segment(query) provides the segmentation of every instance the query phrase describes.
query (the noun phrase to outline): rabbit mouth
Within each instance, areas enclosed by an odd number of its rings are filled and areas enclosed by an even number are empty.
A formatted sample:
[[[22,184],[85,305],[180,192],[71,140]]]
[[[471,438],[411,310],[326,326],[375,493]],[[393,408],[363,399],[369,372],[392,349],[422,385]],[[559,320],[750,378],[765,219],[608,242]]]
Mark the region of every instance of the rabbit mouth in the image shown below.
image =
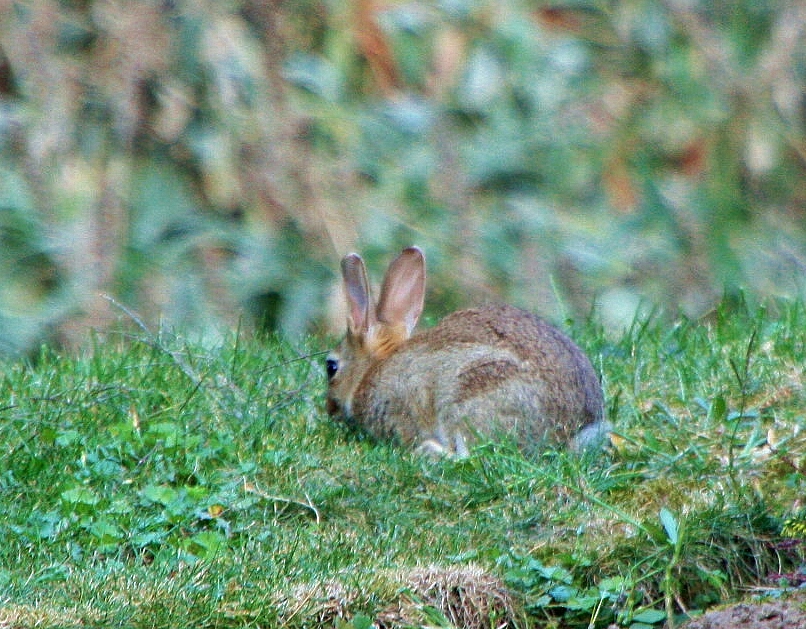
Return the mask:
[[[330,397],[327,397],[326,402],[326,411],[329,416],[333,417],[341,414],[341,405],[334,399]]]
[[[326,399],[326,411],[329,416],[334,419],[346,422],[351,418],[351,406],[349,400],[341,402],[332,396],[328,395]]]

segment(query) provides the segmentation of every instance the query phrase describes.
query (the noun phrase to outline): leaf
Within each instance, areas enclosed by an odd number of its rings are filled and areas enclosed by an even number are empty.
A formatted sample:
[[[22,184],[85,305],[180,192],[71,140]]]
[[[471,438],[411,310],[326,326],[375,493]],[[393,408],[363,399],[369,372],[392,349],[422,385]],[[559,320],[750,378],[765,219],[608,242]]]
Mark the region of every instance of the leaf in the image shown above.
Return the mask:
[[[129,541],[134,548],[143,548],[151,545],[155,545],[163,542],[166,536],[165,532],[146,531],[132,535]]]
[[[226,539],[224,535],[214,531],[203,531],[194,535],[185,542],[184,546],[187,551],[196,556],[205,559],[210,559],[214,557],[226,547]]]
[[[597,587],[602,598],[610,597],[617,598],[628,589],[628,582],[626,578],[622,577],[609,577],[611,578],[606,578],[599,582]]]
[[[74,430],[66,430],[59,433],[55,440],[56,445],[64,447],[78,443],[81,441],[81,435],[78,431]]]
[[[147,431],[147,435],[151,438],[158,441],[163,441],[166,448],[172,448],[176,446],[182,434],[180,427],[176,423],[167,421],[156,423],[150,426]]]
[[[141,164],[132,174],[130,197],[131,210],[129,219],[131,226],[130,232],[131,244],[135,249],[153,254],[155,246],[170,240],[187,239],[190,234],[197,232],[200,221],[196,214],[196,205],[190,191],[190,186],[178,165],[158,159]]]
[[[538,571],[545,579],[566,584],[571,584],[573,580],[573,576],[571,572],[564,568],[559,566],[542,566]]]
[[[175,489],[166,485],[150,485],[141,490],[141,495],[151,501],[162,505],[167,506],[177,501],[179,497],[179,492]]]
[[[597,584],[600,591],[605,592],[623,591],[627,582],[626,578],[621,576],[617,577],[610,577],[603,579]]]
[[[710,419],[720,422],[724,422],[728,415],[726,399],[721,395],[717,395],[712,402],[710,406]]]
[[[559,603],[565,603],[572,599],[571,598],[577,594],[577,589],[566,585],[560,585],[550,589],[548,593],[553,599]]]
[[[309,53],[296,53],[286,60],[283,70],[284,77],[291,83],[316,95],[329,102],[337,102],[343,95],[343,82],[342,77],[338,69],[322,56]]]
[[[35,512],[31,516],[27,521],[25,527],[20,527],[18,533],[32,534],[41,540],[55,538],[59,530],[59,526],[61,518],[59,514],[53,511],[43,513]]]
[[[591,595],[584,595],[582,596],[573,596],[565,603],[565,607],[570,610],[581,611],[589,611],[594,609],[601,600],[599,596]]]
[[[89,532],[101,542],[106,544],[120,541],[123,537],[120,527],[106,519],[101,519],[92,523],[89,528]]]
[[[360,614],[356,614],[352,619],[350,624],[353,629],[369,629],[373,626],[372,619],[367,616]]]
[[[676,518],[667,508],[663,507],[660,512],[659,516],[668,538],[672,545],[676,545],[678,542],[678,524]]]
[[[489,47],[477,47],[470,55],[465,70],[465,77],[459,89],[459,100],[465,108],[472,111],[484,111],[499,98],[505,87],[505,73],[500,60]]]
[[[633,618],[633,621],[650,625],[662,622],[666,619],[666,613],[660,610],[651,609],[647,609],[635,614]]]
[[[61,497],[63,501],[71,504],[92,506],[98,504],[100,498],[90,489],[86,487],[76,487],[62,492]]]
[[[225,511],[226,507],[220,504],[216,503],[208,506],[207,511],[209,517],[213,518],[217,518],[221,516]]]

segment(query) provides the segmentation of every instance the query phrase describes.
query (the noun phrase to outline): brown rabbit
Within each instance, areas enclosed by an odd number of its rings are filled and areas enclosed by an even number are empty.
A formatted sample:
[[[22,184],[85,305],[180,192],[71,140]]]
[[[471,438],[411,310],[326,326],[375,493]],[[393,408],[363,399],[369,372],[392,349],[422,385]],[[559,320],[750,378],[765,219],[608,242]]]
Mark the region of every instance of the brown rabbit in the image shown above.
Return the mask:
[[[474,439],[504,436],[530,452],[546,441],[568,443],[575,449],[602,441],[609,427],[603,417],[603,399],[599,380],[588,358],[565,334],[529,312],[507,305],[494,305],[453,312],[433,328],[411,336],[423,309],[425,286],[425,259],[419,247],[407,247],[391,264],[384,278],[377,306],[372,300],[364,261],[355,253],[345,256],[341,265],[348,306],[347,335],[327,360],[328,381],[327,408],[329,415],[360,427],[379,439],[391,439],[431,454],[465,455]]]

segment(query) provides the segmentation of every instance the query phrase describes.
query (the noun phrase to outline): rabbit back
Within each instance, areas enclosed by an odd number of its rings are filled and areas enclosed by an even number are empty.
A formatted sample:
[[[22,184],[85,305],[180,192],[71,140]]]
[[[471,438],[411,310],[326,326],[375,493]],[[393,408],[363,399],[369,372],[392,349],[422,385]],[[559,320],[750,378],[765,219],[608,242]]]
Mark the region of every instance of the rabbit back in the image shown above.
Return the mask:
[[[443,319],[437,326],[414,335],[383,360],[371,365],[357,390],[353,402],[353,413],[366,430],[380,438],[390,438],[430,450],[464,453],[477,435],[486,438],[503,435],[529,450],[546,441],[573,443],[574,435],[587,426],[603,426],[603,400],[599,380],[588,358],[565,334],[533,314],[508,305],[491,305],[456,312]]]

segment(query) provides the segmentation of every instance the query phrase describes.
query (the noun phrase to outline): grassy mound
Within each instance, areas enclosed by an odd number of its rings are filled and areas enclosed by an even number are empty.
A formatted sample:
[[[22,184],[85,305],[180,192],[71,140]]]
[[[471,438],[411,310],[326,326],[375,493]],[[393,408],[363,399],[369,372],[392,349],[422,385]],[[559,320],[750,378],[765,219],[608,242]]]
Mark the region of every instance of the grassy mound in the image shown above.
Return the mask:
[[[591,460],[552,450],[530,459],[503,445],[484,444],[464,460],[428,461],[388,444],[373,443],[328,422],[322,409],[324,341],[314,339],[297,346],[275,340],[234,337],[214,348],[166,334],[110,335],[79,354],[59,355],[44,349],[33,363],[6,363],[0,387],[0,505],[2,626],[253,627],[542,626],[657,627],[713,605],[741,598],[749,587],[780,588],[797,580],[802,559],[804,465],[806,460],[804,369],[806,314],[803,304],[785,302],[757,311],[726,305],[701,321],[682,320],[670,327],[643,320],[614,340],[591,324],[570,329],[601,370],[615,432],[609,451]]]

